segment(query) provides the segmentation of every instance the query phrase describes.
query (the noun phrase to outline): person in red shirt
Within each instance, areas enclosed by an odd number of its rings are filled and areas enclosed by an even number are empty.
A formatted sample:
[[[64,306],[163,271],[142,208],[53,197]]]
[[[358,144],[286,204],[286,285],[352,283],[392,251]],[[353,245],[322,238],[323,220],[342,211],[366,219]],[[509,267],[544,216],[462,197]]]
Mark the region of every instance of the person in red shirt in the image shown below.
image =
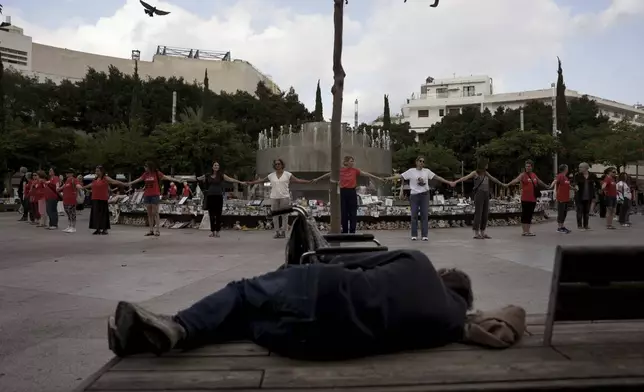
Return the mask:
[[[555,198],[557,202],[557,212],[558,232],[567,234],[571,232],[570,230],[565,227],[565,222],[570,201],[570,191],[571,187],[570,180],[568,177],[568,166],[564,164],[559,166],[559,173],[550,186],[554,188]]]
[[[165,175],[157,169],[157,165],[152,162],[147,162],[145,166],[145,172],[137,179],[126,185],[131,186],[144,181],[144,204],[146,204],[147,217],[150,230],[145,236],[160,236],[160,227],[159,204],[161,197],[161,181],[167,181],[180,182],[182,181]]]
[[[168,193],[170,199],[174,200],[177,198],[178,190],[176,185],[173,181],[172,183],[171,181]]]
[[[520,182],[521,184],[521,198],[522,214],[521,212],[522,234],[524,236],[535,236],[535,234],[530,231],[532,219],[536,205],[539,192],[538,185],[544,188],[550,188],[544,182],[539,179],[533,171],[533,161],[527,160],[525,163],[525,171],[520,174],[507,185],[510,186]]]
[[[48,178],[45,182],[44,192],[45,198],[46,208],[46,212],[49,220],[49,224],[47,229],[52,230],[58,230],[58,208],[59,194],[57,191],[59,180],[59,178],[56,174],[54,168],[50,168]]]
[[[188,182],[184,181],[183,183],[183,187],[182,196],[185,197],[189,197],[192,193],[192,191],[189,185],[188,186]]]
[[[607,229],[616,229],[613,225],[613,218],[615,214],[615,210],[617,203],[617,190],[615,178],[616,178],[617,174],[616,168],[610,167],[605,170],[605,176],[602,182],[601,188],[604,194],[604,201],[606,208],[606,215]]]
[[[358,176],[365,176],[379,181],[383,181],[383,179],[354,167],[355,163],[354,157],[350,156],[345,156],[343,162],[343,166],[340,170],[340,177],[339,181],[340,189],[341,215],[341,221],[342,233],[355,233],[357,222],[357,209],[358,205],[356,188],[358,180]],[[315,182],[330,176],[330,172],[312,180]]]
[[[49,227],[49,223],[46,205],[45,189],[48,178],[47,174],[42,170],[37,171],[38,178],[36,183],[34,186],[36,202],[37,202],[40,219],[37,227]]]
[[[62,192],[64,209],[68,219],[68,227],[63,231],[67,233],[72,233],[76,232],[76,210],[78,191],[82,189],[81,185],[75,177],[73,168],[66,171],[66,181],[58,186],[58,192]]]
[[[107,176],[103,166],[97,166],[95,172],[95,179],[89,184],[82,189],[92,189],[91,198],[91,207],[89,228],[95,230],[92,235],[107,235],[110,228],[109,210],[108,206],[109,194],[109,185],[117,185],[123,187],[127,185],[111,178]]]
[[[31,224],[36,225],[40,219],[40,215],[39,213],[38,206],[37,191],[36,187],[39,179],[37,171],[31,174],[30,180],[28,185],[29,187],[29,200],[30,204]]]

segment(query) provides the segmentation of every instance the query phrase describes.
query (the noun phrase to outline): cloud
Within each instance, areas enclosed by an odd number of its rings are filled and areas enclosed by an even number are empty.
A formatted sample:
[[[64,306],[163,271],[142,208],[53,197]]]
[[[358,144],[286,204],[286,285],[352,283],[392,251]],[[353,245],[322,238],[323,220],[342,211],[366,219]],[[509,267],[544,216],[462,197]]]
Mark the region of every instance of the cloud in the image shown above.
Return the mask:
[[[441,1],[439,8],[429,8],[429,1],[417,0],[409,2],[386,0],[370,0],[367,7],[363,1],[351,0],[345,8],[343,64],[347,74],[343,110],[343,121],[353,122],[354,99],[360,99],[360,121],[371,121],[382,112],[383,94],[389,94],[392,110],[397,111],[401,103],[418,89],[427,76],[448,77],[452,75],[486,74],[494,78],[497,92],[507,78],[529,80],[528,69],[548,61],[549,66],[568,38],[589,20],[600,20],[604,27],[616,22],[621,16],[644,11],[644,0],[614,0],[610,7],[595,15],[572,15],[570,10],[558,6],[554,0],[491,0],[485,1],[457,0]],[[158,8],[173,12],[169,16],[150,18],[144,15],[138,0],[127,0],[124,6],[111,15],[100,19],[94,24],[72,24],[53,30],[41,28],[15,11],[14,23],[21,26],[36,42],[119,57],[128,57],[132,49],[140,49],[144,58],[149,59],[158,44],[214,50],[230,50],[234,58],[247,60],[274,79],[284,90],[293,85],[308,108],[313,108],[316,81],[322,79],[325,117],[330,117],[332,104],[331,96],[333,35],[332,2],[327,0],[329,10],[325,13],[300,13],[266,0],[243,0],[208,17],[199,16],[167,2],[157,2]]]

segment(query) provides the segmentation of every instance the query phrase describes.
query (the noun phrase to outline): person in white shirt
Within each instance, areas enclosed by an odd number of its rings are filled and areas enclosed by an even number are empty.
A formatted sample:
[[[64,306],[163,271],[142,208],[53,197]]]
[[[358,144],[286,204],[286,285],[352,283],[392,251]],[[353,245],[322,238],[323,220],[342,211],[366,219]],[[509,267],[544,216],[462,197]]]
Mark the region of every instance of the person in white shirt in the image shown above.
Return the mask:
[[[619,222],[622,227],[630,227],[629,218],[629,209],[631,205],[632,194],[629,184],[628,186],[629,179],[627,173],[623,172],[618,177],[619,181],[617,184],[618,202],[620,205],[619,218]]]
[[[417,240],[418,234],[418,215],[420,212],[421,218],[421,235],[423,241],[428,241],[428,217],[429,195],[429,181],[434,180],[451,185],[452,183],[435,174],[430,170],[424,167],[425,163],[425,158],[419,155],[415,162],[417,167],[409,169],[401,174],[394,174],[393,176],[385,178],[385,180],[396,180],[402,178],[409,181],[410,188],[411,220],[411,240]]]
[[[271,203],[271,209],[274,211],[287,208],[291,205],[290,188],[289,186],[291,182],[300,183],[309,183],[312,181],[299,179],[287,171],[285,171],[285,165],[283,159],[276,159],[273,163],[274,172],[270,173],[267,177],[246,183],[250,185],[265,182],[270,182],[271,186],[271,191],[270,195]],[[273,216],[273,223],[275,231],[274,238],[285,238],[288,225],[288,216]],[[280,218],[282,219],[280,226]]]

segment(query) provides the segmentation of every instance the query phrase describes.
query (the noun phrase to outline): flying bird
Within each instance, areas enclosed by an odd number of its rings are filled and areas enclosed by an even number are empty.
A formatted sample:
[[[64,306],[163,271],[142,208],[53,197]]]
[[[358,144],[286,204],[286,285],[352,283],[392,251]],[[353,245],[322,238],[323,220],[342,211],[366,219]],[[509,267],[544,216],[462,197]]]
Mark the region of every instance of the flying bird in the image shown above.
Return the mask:
[[[152,18],[155,14],[161,16],[168,15],[170,12],[159,10],[156,8],[141,0],[140,1],[140,2],[144,8],[144,12]]]
[[[434,0],[434,3],[429,6],[435,8],[439,5],[439,0]],[[406,1],[408,0],[404,0],[404,3],[408,2]]]

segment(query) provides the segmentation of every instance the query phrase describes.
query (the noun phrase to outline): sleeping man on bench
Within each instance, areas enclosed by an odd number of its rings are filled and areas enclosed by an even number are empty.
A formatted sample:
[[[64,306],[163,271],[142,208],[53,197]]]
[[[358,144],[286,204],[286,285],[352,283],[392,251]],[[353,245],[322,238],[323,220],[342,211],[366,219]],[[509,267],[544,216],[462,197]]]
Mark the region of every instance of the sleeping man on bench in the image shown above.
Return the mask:
[[[293,358],[316,360],[343,359],[413,349],[437,347],[460,341],[463,337],[467,309],[471,309],[473,298],[470,277],[458,269],[436,270],[425,254],[414,250],[398,250],[335,257],[332,264],[297,265],[250,279],[233,282],[173,316],[156,315],[132,303],[120,302],[108,323],[109,347],[118,357],[149,352],[160,355],[173,349],[190,349],[209,344],[240,340],[250,340],[278,354]]]

